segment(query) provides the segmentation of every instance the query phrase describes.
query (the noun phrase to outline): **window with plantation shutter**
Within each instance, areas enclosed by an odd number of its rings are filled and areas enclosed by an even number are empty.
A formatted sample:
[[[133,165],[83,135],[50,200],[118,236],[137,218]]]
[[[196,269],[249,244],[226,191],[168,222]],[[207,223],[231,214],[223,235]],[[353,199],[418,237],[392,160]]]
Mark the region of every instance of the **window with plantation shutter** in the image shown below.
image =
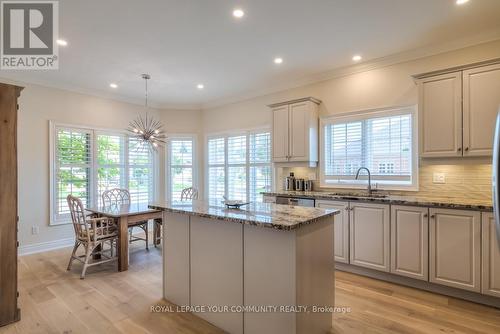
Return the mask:
[[[51,139],[53,143],[51,147],[51,183],[51,224],[57,224],[69,222],[70,218],[66,200],[68,193],[80,198],[86,207],[91,206],[102,205],[102,193],[106,190],[114,188],[125,188],[130,191],[132,203],[146,203],[153,200],[154,192],[154,162],[153,155],[147,150],[142,149],[135,140],[130,138],[124,133],[58,125],[51,123]]]
[[[194,187],[194,160],[195,156],[194,145],[194,137],[183,137],[181,138],[170,138],[168,142],[168,155],[169,167],[167,188],[168,192],[168,199],[170,200],[177,201],[181,199],[182,190],[189,187]]]
[[[418,179],[417,166],[416,136],[414,132],[415,112],[413,107],[400,108],[346,116],[330,117],[322,120],[322,139],[321,180],[322,186],[349,186],[360,187],[366,185],[366,173],[362,171],[363,178],[355,180],[356,171],[361,167],[366,167],[370,170],[372,177],[372,186],[389,189],[401,189],[416,188]]]
[[[125,136],[117,134],[103,134],[97,134],[97,193],[101,194],[106,190],[117,188],[126,188],[125,183],[125,171],[126,167],[125,160]],[[102,204],[102,197],[98,196],[97,200]]]
[[[53,194],[54,198],[52,202],[53,209],[57,220],[69,219],[69,210],[66,199],[69,194],[73,194],[81,199],[84,205],[91,203],[92,192],[91,185],[92,155],[92,132],[82,129],[73,129],[57,128],[55,132],[54,168],[53,172],[55,183]]]
[[[137,139],[129,138],[128,141],[128,189],[130,193],[132,202],[139,203],[147,203],[153,200],[153,192],[154,186],[153,181],[154,177],[153,162],[153,157],[152,153],[141,145]]]
[[[261,202],[263,198],[261,193],[267,191],[271,191],[272,174],[271,165],[271,134],[267,131],[262,133],[252,133],[249,137],[249,200],[253,202]]]
[[[207,147],[208,155],[207,178],[207,191],[209,199],[212,203],[219,204],[225,194],[229,199],[247,201],[262,201],[261,191],[271,190],[271,159],[270,155],[271,147],[271,137],[269,132],[265,131],[256,131],[254,132],[246,132],[235,135],[228,135],[208,138]]]

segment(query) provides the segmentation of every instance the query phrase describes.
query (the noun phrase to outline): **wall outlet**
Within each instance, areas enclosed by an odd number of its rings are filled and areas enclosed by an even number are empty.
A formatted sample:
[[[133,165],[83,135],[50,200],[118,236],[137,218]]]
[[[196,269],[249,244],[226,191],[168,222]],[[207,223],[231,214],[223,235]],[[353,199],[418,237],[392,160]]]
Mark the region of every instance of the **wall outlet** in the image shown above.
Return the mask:
[[[32,228],[32,234],[35,235],[39,234],[39,226],[33,225]]]
[[[433,183],[438,184],[445,184],[446,182],[446,178],[445,173],[433,173]]]

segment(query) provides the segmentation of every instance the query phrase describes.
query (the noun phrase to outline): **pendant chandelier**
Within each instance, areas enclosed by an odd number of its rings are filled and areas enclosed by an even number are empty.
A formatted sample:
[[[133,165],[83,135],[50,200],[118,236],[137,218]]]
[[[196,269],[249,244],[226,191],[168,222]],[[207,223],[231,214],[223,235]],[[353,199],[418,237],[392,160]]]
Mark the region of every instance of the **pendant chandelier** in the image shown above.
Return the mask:
[[[148,80],[152,77],[148,74],[142,74],[141,77],[145,82],[145,101],[146,113],[144,118],[140,115],[134,120],[129,123],[129,127],[127,129],[131,138],[135,138],[138,142],[137,149],[148,149],[152,153],[157,151],[159,146],[160,148],[165,142],[166,136],[163,130],[163,126],[160,121],[156,120],[152,117],[148,117],[147,107],[148,109]]]

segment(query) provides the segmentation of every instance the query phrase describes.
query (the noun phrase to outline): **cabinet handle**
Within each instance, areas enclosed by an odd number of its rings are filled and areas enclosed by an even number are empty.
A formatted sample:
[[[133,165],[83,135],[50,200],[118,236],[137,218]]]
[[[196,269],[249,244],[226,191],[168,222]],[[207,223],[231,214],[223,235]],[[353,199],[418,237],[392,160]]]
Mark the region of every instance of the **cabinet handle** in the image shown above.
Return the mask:
[[[468,151],[469,149],[469,147],[467,147],[466,146],[465,151]]]
[[[431,219],[434,219],[435,217],[435,215],[431,215]]]
[[[428,218],[428,214],[424,214],[423,216],[424,218]]]
[[[457,150],[459,152],[463,151],[461,150],[463,149],[459,147]]]

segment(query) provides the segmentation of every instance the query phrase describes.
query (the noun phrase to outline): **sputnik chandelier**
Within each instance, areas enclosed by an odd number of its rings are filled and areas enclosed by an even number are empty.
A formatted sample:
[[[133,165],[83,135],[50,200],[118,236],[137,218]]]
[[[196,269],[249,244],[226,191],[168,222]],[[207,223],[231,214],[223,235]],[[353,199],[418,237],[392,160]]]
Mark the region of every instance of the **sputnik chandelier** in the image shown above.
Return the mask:
[[[130,122],[127,130],[129,133],[130,137],[134,138],[138,141],[137,149],[148,149],[152,153],[157,151],[159,146],[163,146],[165,143],[166,136],[163,130],[163,126],[160,121],[156,120],[152,117],[148,117],[147,107],[148,109],[148,80],[152,77],[148,74],[142,74],[141,77],[145,82],[145,101],[146,113],[144,118],[140,115],[134,120]]]

